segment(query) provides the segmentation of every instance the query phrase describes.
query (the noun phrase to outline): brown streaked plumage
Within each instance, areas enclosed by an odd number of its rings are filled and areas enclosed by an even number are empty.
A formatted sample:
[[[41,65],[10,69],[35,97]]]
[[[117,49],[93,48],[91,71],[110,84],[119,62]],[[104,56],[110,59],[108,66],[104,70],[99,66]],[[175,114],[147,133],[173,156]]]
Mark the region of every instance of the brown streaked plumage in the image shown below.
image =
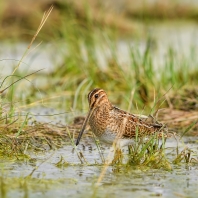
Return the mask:
[[[106,92],[103,89],[97,88],[88,93],[89,110],[88,114],[84,122],[76,143],[77,146],[80,141],[82,135],[88,122],[89,122],[91,128],[94,133],[99,139],[108,143],[113,143],[115,139],[120,140],[125,140],[124,145],[128,145],[132,143],[135,136],[136,138],[136,133],[140,137],[148,136],[159,132],[159,137],[164,128],[165,127],[157,122],[154,122],[152,117],[148,117],[148,119],[144,119],[140,117],[122,110],[112,105],[107,96]]]

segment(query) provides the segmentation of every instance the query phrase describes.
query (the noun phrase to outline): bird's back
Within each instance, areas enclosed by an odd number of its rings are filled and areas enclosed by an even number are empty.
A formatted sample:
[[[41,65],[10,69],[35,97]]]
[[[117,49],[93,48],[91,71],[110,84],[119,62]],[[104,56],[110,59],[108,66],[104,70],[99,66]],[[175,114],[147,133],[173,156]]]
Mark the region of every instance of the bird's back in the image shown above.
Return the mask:
[[[114,108],[110,111],[109,122],[108,128],[110,128],[121,138],[134,138],[137,134],[139,137],[151,135],[155,133],[156,132],[162,131],[163,125],[156,122],[148,122],[147,120],[137,116],[133,114],[131,114],[116,107],[112,107]]]

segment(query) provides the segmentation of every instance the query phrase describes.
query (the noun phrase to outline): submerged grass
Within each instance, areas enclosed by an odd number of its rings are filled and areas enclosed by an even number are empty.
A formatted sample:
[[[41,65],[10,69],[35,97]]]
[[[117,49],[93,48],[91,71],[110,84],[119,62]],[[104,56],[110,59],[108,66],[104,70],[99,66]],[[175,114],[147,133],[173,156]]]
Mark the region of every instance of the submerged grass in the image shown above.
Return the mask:
[[[37,194],[37,192],[39,197],[40,193],[46,194],[44,193],[50,190],[48,189],[55,190],[60,188],[62,189],[64,185],[70,185],[75,183],[77,182],[73,179],[71,178],[65,179],[67,178],[61,179],[47,179],[41,178],[41,179],[29,177],[23,178],[25,177],[7,177],[6,175],[2,175],[1,177],[0,175],[0,197],[4,198],[9,197],[12,192],[15,196],[19,196],[20,195],[20,198],[23,194],[23,197],[29,197],[32,192],[34,192],[34,194]],[[20,191],[20,194],[17,194],[19,193]]]

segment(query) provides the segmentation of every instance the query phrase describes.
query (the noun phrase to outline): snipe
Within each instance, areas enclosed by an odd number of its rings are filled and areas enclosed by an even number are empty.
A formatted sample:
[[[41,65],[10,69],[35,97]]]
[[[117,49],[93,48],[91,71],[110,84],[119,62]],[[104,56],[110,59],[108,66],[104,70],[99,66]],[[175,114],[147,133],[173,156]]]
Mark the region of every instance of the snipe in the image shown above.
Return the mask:
[[[162,135],[164,129],[163,125],[157,122],[154,122],[148,119],[144,119],[140,117],[122,110],[112,105],[107,96],[106,92],[103,89],[97,88],[88,93],[89,110],[88,114],[84,122],[76,142],[76,145],[78,145],[87,124],[89,122],[91,129],[98,138],[103,141],[107,143],[112,144],[116,140],[120,141],[121,146],[129,145],[133,143],[135,136],[142,137],[146,137],[153,134],[157,133],[158,137]]]

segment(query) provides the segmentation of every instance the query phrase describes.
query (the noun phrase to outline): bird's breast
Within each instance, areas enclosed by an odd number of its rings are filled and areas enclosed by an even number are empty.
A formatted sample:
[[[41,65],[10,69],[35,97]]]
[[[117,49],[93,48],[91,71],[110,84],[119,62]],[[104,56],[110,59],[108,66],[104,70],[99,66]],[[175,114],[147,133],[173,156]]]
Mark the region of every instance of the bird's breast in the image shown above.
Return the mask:
[[[109,120],[109,114],[108,110],[104,107],[105,108],[99,108],[95,110],[90,118],[89,123],[91,128],[95,135],[99,137],[104,133],[108,126]]]

